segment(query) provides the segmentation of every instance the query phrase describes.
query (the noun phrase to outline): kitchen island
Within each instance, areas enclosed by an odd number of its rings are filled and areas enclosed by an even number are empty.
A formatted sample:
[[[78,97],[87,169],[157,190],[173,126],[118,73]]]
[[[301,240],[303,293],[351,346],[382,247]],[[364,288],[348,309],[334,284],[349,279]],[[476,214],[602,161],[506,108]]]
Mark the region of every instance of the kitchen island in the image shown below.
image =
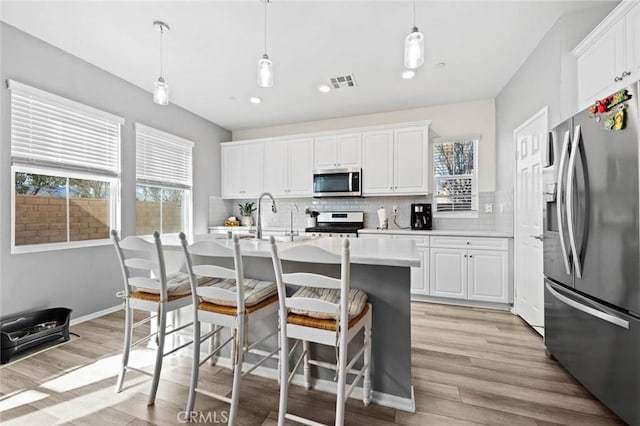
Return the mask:
[[[420,258],[412,240],[393,240],[351,239],[350,243],[351,257],[351,287],[361,289],[366,292],[373,309],[372,344],[372,402],[411,412],[415,411],[411,372],[410,267],[420,266]],[[246,277],[275,280],[270,251],[270,244],[267,240],[241,239],[240,244]],[[324,264],[305,255],[304,250],[300,250],[296,258],[282,261],[284,272],[311,272],[340,277],[340,264]],[[278,242],[280,254],[287,248],[304,245],[314,245],[337,254],[341,253],[341,238],[322,237],[290,242]],[[312,369],[312,374],[315,378],[314,388],[335,393],[332,371]],[[318,345],[312,348],[315,357],[331,363],[335,362],[334,348]],[[277,319],[272,323],[250,324],[250,338],[265,332],[264,328],[277,327]],[[255,371],[266,376],[276,378],[275,364]],[[349,354],[356,354],[363,340],[356,338],[349,347]],[[211,235],[195,237],[197,240],[212,239]],[[217,260],[220,265],[233,266],[225,260]],[[230,240],[216,240],[221,244],[232,245]],[[301,376],[294,378],[294,383],[303,384]],[[359,397],[361,391],[357,389],[351,396]],[[276,341],[266,343],[276,345]]]

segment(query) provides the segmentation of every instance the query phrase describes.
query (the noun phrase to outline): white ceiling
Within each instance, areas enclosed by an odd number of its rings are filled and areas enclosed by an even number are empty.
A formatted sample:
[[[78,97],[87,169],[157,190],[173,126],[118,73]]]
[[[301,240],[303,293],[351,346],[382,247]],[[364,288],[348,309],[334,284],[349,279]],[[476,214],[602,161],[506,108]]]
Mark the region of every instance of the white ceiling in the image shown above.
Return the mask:
[[[268,89],[256,87],[256,63],[263,52],[263,4],[260,0],[210,1],[1,1],[0,19],[149,91],[159,75],[159,34],[152,26],[153,20],[162,20],[172,28],[165,38],[165,79],[170,86],[172,102],[228,129],[233,130],[458,102],[496,96],[560,15],[597,5],[594,1],[417,1],[417,24],[425,36],[426,62],[413,80],[402,80],[403,42],[412,25],[412,2],[404,0],[379,1],[273,0],[268,7],[268,51],[275,67],[275,86]],[[355,74],[358,86],[321,95],[316,88],[332,76]],[[265,100],[259,105],[249,104],[250,96],[260,96]],[[441,62],[447,63],[445,68],[436,67]]]

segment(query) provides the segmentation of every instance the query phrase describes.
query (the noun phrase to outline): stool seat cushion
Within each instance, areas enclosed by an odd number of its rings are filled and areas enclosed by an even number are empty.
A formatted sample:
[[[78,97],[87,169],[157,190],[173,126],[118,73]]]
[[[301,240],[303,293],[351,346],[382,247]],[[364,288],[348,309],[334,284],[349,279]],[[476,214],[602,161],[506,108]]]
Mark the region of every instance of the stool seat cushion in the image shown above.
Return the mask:
[[[156,293],[152,293],[144,291],[134,291],[130,293],[129,297],[142,300],[160,303],[160,294]],[[190,296],[190,294],[175,295],[169,294],[168,293],[167,300],[169,302]]]
[[[277,287],[275,282],[269,281],[263,281],[255,279],[244,279],[244,297],[245,308],[253,306],[273,295],[277,294]],[[232,279],[225,279],[214,282],[212,286],[233,292],[237,292],[236,280]],[[201,300],[218,305],[236,307],[237,305],[237,301],[235,297],[229,300],[225,299],[220,299],[203,296]]]
[[[339,305],[340,301],[340,289],[336,289],[309,287],[301,287],[290,297],[295,298],[310,298],[322,300],[334,304]],[[366,293],[359,289],[350,289],[349,294],[349,318],[351,319],[360,314],[366,306],[368,297]],[[328,313],[302,310],[303,309],[290,308],[288,312],[300,315],[321,319],[337,319],[339,313],[332,314]]]
[[[337,323],[335,319],[321,319],[315,318],[305,315],[301,315],[289,313],[287,319],[287,323],[297,325],[327,330],[336,331],[336,327]],[[365,316],[369,309],[369,305],[365,303],[364,309],[357,315],[349,320],[348,328],[350,329],[357,324],[360,319]]]
[[[177,296],[190,295],[191,291],[189,276],[187,273],[181,272],[177,272],[167,276],[167,294],[170,295]],[[142,287],[133,287],[131,291],[144,293],[157,294],[161,293],[159,289],[146,288]],[[209,277],[197,277],[198,286],[214,284],[215,280]]]
[[[198,309],[215,313],[227,315],[236,316],[237,314],[237,307],[233,306],[221,305],[208,302],[199,302]],[[278,301],[278,294],[273,294],[275,295],[270,296],[256,304],[249,307],[245,307],[246,313],[251,313],[270,305]]]

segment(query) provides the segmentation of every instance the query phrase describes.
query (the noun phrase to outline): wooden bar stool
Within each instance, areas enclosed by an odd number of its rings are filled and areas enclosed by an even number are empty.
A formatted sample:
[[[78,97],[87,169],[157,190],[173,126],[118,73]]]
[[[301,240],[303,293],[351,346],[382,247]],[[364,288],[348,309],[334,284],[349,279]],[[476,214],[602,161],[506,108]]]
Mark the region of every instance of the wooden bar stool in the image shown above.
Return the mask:
[[[363,401],[366,406],[370,403],[371,383],[370,377],[372,306],[366,302],[367,294],[360,290],[350,289],[350,260],[349,241],[343,238],[341,256],[316,246],[303,244],[284,251],[279,255],[275,239],[271,236],[270,241],[279,299],[280,347],[280,393],[278,425],[285,425],[285,419],[313,425],[318,423],[286,412],[288,386],[302,360],[304,367],[305,384],[308,390],[310,386],[310,365],[337,371],[337,395],[335,419],[335,425],[343,425],[345,413],[345,401],[351,393],[360,379],[363,379]],[[302,261],[313,258],[315,263],[341,264],[341,279],[313,273],[291,273],[283,274],[281,260]],[[336,347],[337,365],[310,359],[310,342]],[[364,344],[358,353],[347,363],[348,344],[359,334],[360,330],[364,330]],[[293,371],[289,374],[289,357],[294,351],[301,340],[303,344],[302,354],[295,364]],[[285,284],[300,287],[291,297],[287,297]],[[364,356],[363,366],[359,371],[352,368],[356,361]],[[348,374],[356,376],[347,389],[346,379]],[[288,338],[298,339],[292,348],[288,350]]]
[[[130,236],[120,240],[116,231],[112,229],[112,239],[120,262],[124,285],[124,292],[118,294],[124,298],[125,320],[125,333],[121,367],[115,389],[117,393],[121,391],[127,370],[134,370],[153,377],[148,401],[148,405],[154,404],[162,367],[163,357],[173,353],[192,343],[187,342],[164,353],[165,337],[191,325],[191,323],[175,327],[167,327],[167,313],[187,306],[193,302],[190,296],[191,289],[188,275],[184,273],[177,273],[167,277],[161,240],[158,232],[153,232],[154,244],[139,237]],[[130,349],[155,337],[157,346],[153,373],[129,366]],[[157,331],[131,343],[133,329],[148,322],[153,319],[158,319]],[[146,311],[154,315],[133,324],[133,309]]]
[[[237,419],[240,383],[241,376],[251,372],[270,358],[277,358],[279,347],[269,352],[259,350],[256,346],[278,333],[274,317],[274,332],[260,338],[250,345],[246,341],[249,322],[262,321],[271,316],[276,317],[278,297],[276,283],[252,279],[245,280],[238,236],[234,235],[232,240],[200,241],[189,246],[183,232],[180,237],[185,257],[186,268],[191,280],[194,311],[194,351],[189,393],[186,409],[187,413],[192,413],[197,392],[230,404],[228,420],[229,425],[234,425]],[[233,369],[233,384],[231,398],[197,388],[198,382],[199,368],[231,342],[231,361]],[[200,360],[201,343],[217,336],[224,327],[231,329],[231,337],[220,344],[215,343],[212,351]],[[205,257],[234,258],[234,269],[204,263],[194,264],[195,255],[199,259]],[[249,370],[242,371],[244,356],[247,352],[262,356]],[[213,285],[206,287],[196,287],[196,276],[214,278],[218,280]],[[201,321],[215,325],[214,329],[201,336]]]

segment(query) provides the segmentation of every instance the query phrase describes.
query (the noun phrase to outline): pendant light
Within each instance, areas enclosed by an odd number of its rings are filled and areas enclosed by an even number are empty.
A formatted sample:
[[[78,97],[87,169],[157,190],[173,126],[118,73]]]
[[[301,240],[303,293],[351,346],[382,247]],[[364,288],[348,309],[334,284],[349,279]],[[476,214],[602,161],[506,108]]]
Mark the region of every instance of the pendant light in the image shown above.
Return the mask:
[[[412,29],[405,39],[404,52],[404,64],[407,69],[416,69],[424,64],[424,36],[418,29],[415,23],[415,0],[413,0],[413,22],[414,24]]]
[[[169,33],[170,29],[166,23],[159,21],[155,21],[153,24],[156,29],[160,31],[160,76],[157,81],[154,82],[153,99],[154,103],[161,105],[168,105],[169,101],[169,87],[162,76],[163,72],[163,35],[165,31]]]
[[[267,53],[267,4],[270,0],[264,0],[264,53],[260,59],[257,64],[257,72],[258,86],[267,88],[273,86],[273,65]]]

